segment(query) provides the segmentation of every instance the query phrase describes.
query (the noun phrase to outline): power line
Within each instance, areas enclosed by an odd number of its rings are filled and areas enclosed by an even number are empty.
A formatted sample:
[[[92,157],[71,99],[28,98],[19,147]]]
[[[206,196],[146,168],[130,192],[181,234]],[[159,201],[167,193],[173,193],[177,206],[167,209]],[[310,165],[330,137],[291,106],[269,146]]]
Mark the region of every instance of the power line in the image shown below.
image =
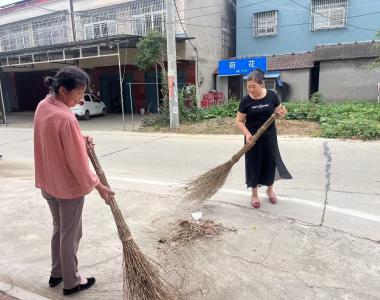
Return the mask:
[[[198,89],[199,84],[198,81],[198,53],[197,49],[193,44],[189,38],[182,22],[181,17],[179,13],[178,8],[176,4],[175,0],[173,0],[178,17],[179,21],[184,32],[188,42],[189,42],[193,49],[195,53],[196,57],[196,88]]]
[[[201,27],[210,28],[214,28],[218,29],[219,28],[224,28],[221,26],[203,25],[199,24],[185,23],[183,24],[189,26]],[[309,25],[312,23],[308,22],[305,22],[301,23],[295,23],[289,24],[277,25],[276,27],[280,28],[283,27],[289,27],[303,25]],[[375,11],[377,12],[373,12],[356,15],[348,17],[346,18],[349,19],[356,18],[369,15],[380,14],[380,11]],[[230,28],[237,29],[250,29],[254,27],[250,26],[230,26]]]
[[[177,5],[175,3],[179,21],[183,29],[186,36],[193,48],[194,48],[184,28],[184,25],[189,26],[208,28],[213,28],[218,29],[223,27],[221,26],[217,26],[197,24],[187,23],[183,23],[183,20],[188,20],[207,16],[224,13],[230,11],[239,9],[267,2],[272,0],[263,0],[261,1],[237,7],[227,10],[187,18],[181,19]],[[277,25],[278,28],[305,25],[310,25],[310,22],[306,22],[302,23],[289,24],[281,25]],[[348,17],[346,18],[348,19],[377,14],[379,15],[380,11],[373,12],[366,13]],[[347,23],[348,26],[359,29],[373,32],[377,32],[378,30],[371,29],[358,26]],[[42,6],[35,7],[33,8],[43,9],[55,13],[59,12],[63,12],[66,14],[70,14],[69,12],[50,9]],[[74,12],[74,15],[85,17],[98,17],[89,14],[78,12]],[[293,0],[288,0],[291,2],[311,12],[312,12],[309,8]],[[230,28],[239,29],[249,29],[253,26],[230,26]],[[340,20],[336,18],[332,18],[317,12],[313,12],[331,20]],[[135,23],[140,22],[139,20],[126,20],[122,23]],[[217,6],[219,5],[209,5],[204,7],[194,8],[191,10],[198,9],[208,7]],[[155,6],[150,6],[150,8],[157,7]],[[167,22],[161,21],[165,24]]]
[[[265,2],[272,1],[270,0],[262,0],[257,2],[245,5],[239,6],[240,7],[237,6],[231,9],[215,12],[202,15],[194,16],[186,18],[182,20],[187,20],[199,18],[213,15],[226,13],[242,8],[244,8],[260,4]],[[65,10],[66,11],[60,11],[52,9],[47,8],[42,6],[38,6],[33,8],[42,9],[52,12],[63,12],[67,14],[69,14],[70,13]],[[199,7],[188,9],[181,10],[181,11],[185,11],[208,8],[213,7],[219,6],[221,5],[217,5],[213,4],[215,5],[211,5],[200,7]],[[92,15],[91,15],[81,12],[73,12],[74,15],[85,17],[96,17]],[[151,6],[146,7],[149,8],[157,7],[157,5],[153,5]]]
[[[185,18],[182,20],[187,20],[204,17],[213,15],[218,14],[220,14],[230,12],[235,10],[252,6],[260,4],[265,2],[272,1],[270,0],[261,0],[261,1],[245,5],[241,6],[237,6],[231,9],[221,11],[207,14]]]
[[[270,7],[277,9],[277,10],[282,9],[298,11],[301,11],[305,9],[303,8],[298,8],[286,6],[275,5],[271,4],[262,4],[263,6]],[[359,8],[373,6],[379,6],[380,4],[380,3],[371,3],[373,4],[359,5],[351,5],[350,8]]]
[[[198,10],[212,7],[223,6],[224,4],[224,3],[222,4],[215,4],[199,7],[189,8],[181,10],[177,10],[177,11],[182,12],[187,11]]]
[[[181,19],[181,17],[179,13],[177,5],[175,0],[173,0],[177,14],[178,18],[179,21],[185,35],[187,39],[187,40],[193,48],[194,49],[196,48],[192,43],[188,36]]]
[[[184,22],[178,20],[176,23],[180,23],[182,27],[184,25],[189,26],[207,28],[220,29],[224,28],[221,26],[217,26],[207,25],[188,23],[182,23]],[[309,25],[312,23],[308,22],[304,22],[302,23],[296,23],[279,25],[275,26],[278,28],[282,28],[296,26],[305,25]],[[349,19],[356,18],[369,15],[380,14],[380,11],[368,13],[352,16],[346,18]],[[254,27],[252,26],[229,26],[229,28],[234,29],[251,29]],[[360,29],[373,32],[377,32],[379,30],[370,29],[348,24],[348,26],[349,26]],[[125,21],[121,23],[138,23],[141,21],[137,20],[125,20]],[[186,36],[190,43],[191,43],[189,38],[184,29],[184,34],[185,32]],[[166,24],[166,21],[162,21],[163,24]],[[110,37],[114,35],[106,35]],[[8,24],[3,24],[5,25],[0,26],[1,27]]]
[[[200,24],[184,23],[184,25],[197,27],[210,28],[220,29],[224,27],[220,26],[204,25]],[[304,22],[306,23],[301,23],[282,25],[278,25],[275,27],[286,27],[302,25],[307,25],[311,23],[309,22]],[[251,29],[254,27],[250,26],[230,26],[230,28],[235,29]]]
[[[256,5],[271,1],[272,0],[262,0],[257,2],[232,8],[232,9],[215,12],[207,14],[190,17],[182,19],[182,21],[204,17],[212,15],[225,13],[231,11]],[[206,8],[221,6],[221,4],[215,4],[211,5],[204,6],[180,10],[177,9],[177,14],[180,11],[200,10]],[[55,13],[59,12],[63,12],[68,15],[70,13],[66,11],[62,11],[51,9],[41,6],[36,6],[35,9],[41,9]],[[92,17],[96,18],[98,16],[84,13],[86,12],[73,12],[74,15],[85,17]],[[368,31],[377,32],[377,30],[362,27],[350,24],[347,24],[348,26]],[[301,4],[292,0],[288,0],[291,2],[309,11],[312,11],[308,7]],[[336,18],[332,18],[317,12],[313,12],[331,20],[339,20]],[[377,14],[378,12],[364,14],[353,17],[365,16],[373,14]],[[190,26],[194,26],[205,27],[205,25],[202,26],[197,24],[189,24]],[[136,20],[128,20],[127,22],[133,23],[134,22],[139,22]],[[157,7],[157,5],[154,5],[146,7],[149,8]],[[215,26],[210,26],[210,28],[220,28]],[[262,4],[265,6],[269,6],[271,5]],[[304,23],[299,24],[294,25],[303,25]],[[347,18],[353,18],[352,16]],[[287,25],[283,27],[289,27]],[[245,26],[240,28],[246,28]],[[357,7],[362,7],[360,6],[354,6]],[[293,9],[289,7],[288,9]],[[282,7],[285,8],[287,7]],[[306,23],[309,24],[311,23]],[[240,27],[235,27],[238,28]]]
[[[180,12],[196,10],[201,10],[207,8],[223,6],[225,4],[214,4],[210,5],[191,8],[181,9],[183,10],[177,10]],[[38,9],[42,9],[53,12],[59,12],[58,10],[50,9],[45,7],[39,6],[35,6],[37,7],[30,7],[33,8]],[[155,7],[158,5],[154,5],[150,6],[145,7],[147,8],[150,8]],[[89,16],[81,13],[80,13],[74,13],[76,14],[84,16]],[[265,1],[269,1],[271,0],[267,0]],[[28,5],[27,8],[29,8]],[[1,6],[0,9],[1,11]],[[254,3],[253,5],[255,5]]]
[[[332,18],[330,17],[315,11],[313,11],[308,7],[301,4],[293,0],[288,0],[292,3],[304,8],[305,9],[309,11],[314,14],[317,14],[321,16],[330,20],[341,20],[341,18]],[[373,32],[377,32],[378,30],[371,29],[358,26],[350,24],[347,21],[347,26],[349,26],[355,28],[364,30]]]
[[[178,17],[181,25],[184,30],[183,25],[208,28],[222,28],[222,26],[216,26],[206,25],[187,23],[183,23],[183,20],[188,20],[207,16],[224,13],[230,11],[248,7],[270,1],[272,0],[263,0],[261,1],[237,7],[227,10],[212,13],[208,14],[191,17],[182,19],[180,17],[178,8],[175,2]],[[281,25],[276,26],[280,28],[283,27],[287,27],[303,25],[310,25],[310,22],[306,22],[302,23],[291,24]],[[377,32],[377,30],[362,27],[346,23],[348,26],[359,29],[373,32]],[[348,19],[366,16],[380,13],[380,11],[375,11],[377,12],[366,13],[349,17],[346,18]],[[309,8],[293,0],[288,0],[291,2],[311,12],[313,12]],[[247,29],[252,28],[252,26],[237,26],[233,27],[229,27],[231,28],[240,29],[238,28]],[[314,12],[315,13],[331,20],[340,20],[337,18],[332,18],[320,13]],[[216,6],[220,5],[209,5],[203,7],[188,9],[189,10],[199,9]],[[76,12],[73,13],[80,16],[90,17],[91,15]],[[127,20],[123,23],[135,23],[140,22],[137,20]],[[40,8],[50,11],[54,12],[58,12],[60,11],[50,9],[43,7],[35,7]],[[186,9],[182,11],[187,11]],[[185,35],[186,33],[184,29]],[[166,23],[165,21],[162,22]]]

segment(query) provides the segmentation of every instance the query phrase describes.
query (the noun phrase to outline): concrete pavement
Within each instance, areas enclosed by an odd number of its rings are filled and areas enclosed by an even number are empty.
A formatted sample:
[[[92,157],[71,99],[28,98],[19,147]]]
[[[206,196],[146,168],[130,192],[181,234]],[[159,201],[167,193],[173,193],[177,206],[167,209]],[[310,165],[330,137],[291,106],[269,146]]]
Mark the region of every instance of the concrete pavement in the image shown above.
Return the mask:
[[[178,189],[185,180],[225,161],[242,146],[242,138],[237,136],[204,136],[107,132],[89,132],[96,141],[98,154],[111,184],[117,193],[117,199],[138,243],[144,252],[158,261],[168,277],[179,289],[184,299],[380,299],[380,251],[378,226],[380,221],[380,173],[377,168],[380,164],[380,142],[345,141],[303,138],[279,138],[280,148],[284,160],[295,179],[275,183],[280,202],[275,206],[268,203],[262,189],[262,209],[254,210],[249,207],[249,193],[244,186],[243,160],[237,163],[222,191],[203,204],[182,205],[181,194]],[[33,186],[32,131],[27,129],[0,128],[0,154],[5,155],[0,162],[0,239],[0,281],[50,299],[63,299],[60,287],[53,289],[47,287],[49,272],[49,243],[51,223],[48,207]],[[98,277],[96,286],[75,298],[80,299],[121,299],[121,248],[110,211],[94,192],[87,197],[84,212],[84,234],[79,251],[80,273]],[[237,233],[229,232],[216,239],[197,241],[186,247],[174,250],[156,242],[171,230],[176,218],[189,218],[190,212],[201,210],[206,217],[237,229]]]
[[[121,113],[115,113],[111,114],[107,114],[105,117],[101,116],[92,116],[89,121],[83,120],[79,120],[82,130],[97,130],[118,131],[123,131],[125,125],[125,130],[130,131],[135,130],[140,127],[141,123],[145,116],[144,115],[134,114],[133,118],[131,114],[125,114],[124,121],[123,120]],[[25,112],[16,112],[7,114],[7,123],[8,127],[15,128],[33,128],[34,111],[27,111]],[[2,123],[0,126],[4,126]]]

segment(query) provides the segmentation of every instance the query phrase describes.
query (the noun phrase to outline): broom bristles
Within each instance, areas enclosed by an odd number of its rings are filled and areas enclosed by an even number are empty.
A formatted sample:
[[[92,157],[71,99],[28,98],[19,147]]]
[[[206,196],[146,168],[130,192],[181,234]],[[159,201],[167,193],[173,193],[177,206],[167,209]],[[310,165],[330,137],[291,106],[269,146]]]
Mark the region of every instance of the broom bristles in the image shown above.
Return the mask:
[[[146,258],[132,238],[129,242],[123,243],[124,287],[124,291],[123,300],[130,300],[134,299],[145,300],[155,299],[164,300],[175,299],[174,295],[171,290],[171,288],[163,279],[159,274],[153,262]]]
[[[231,159],[229,161],[218,166],[210,170],[196,178],[192,180],[187,184],[185,188],[186,190],[184,199],[189,201],[192,200],[197,200],[201,202],[206,200],[212,197],[224,184],[234,163]]]
[[[266,121],[257,131],[253,137],[251,141],[247,142],[230,160],[225,163],[218,166],[212,169],[192,180],[185,185],[185,193],[184,200],[186,201],[197,200],[201,202],[206,200],[212,197],[224,184],[228,176],[230,171],[236,162],[254,146],[256,142],[268,127],[274,122],[277,117],[277,113],[273,113]]]
[[[123,247],[123,300],[150,300],[154,299],[161,300],[168,300],[175,299],[175,295],[171,287],[160,275],[153,262],[144,255],[132,237],[131,233],[127,224],[124,219],[122,214],[113,196],[109,204],[118,230],[118,234]],[[98,176],[103,185],[109,187],[109,185],[94,150],[87,141],[87,151],[91,161]]]

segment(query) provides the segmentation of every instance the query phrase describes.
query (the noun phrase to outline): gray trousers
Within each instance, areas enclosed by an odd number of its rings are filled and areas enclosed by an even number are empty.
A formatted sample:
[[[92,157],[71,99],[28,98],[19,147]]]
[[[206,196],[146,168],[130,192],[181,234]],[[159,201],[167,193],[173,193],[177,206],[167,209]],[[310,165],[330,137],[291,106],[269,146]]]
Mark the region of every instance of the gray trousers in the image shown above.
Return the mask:
[[[44,191],[41,191],[43,196],[47,201],[53,218],[53,232],[51,242],[51,253],[52,265],[51,276],[56,278],[63,277],[63,287],[66,289],[70,289],[76,286],[80,283],[80,276],[78,272],[78,267],[77,252],[82,234],[82,212],[84,201],[84,196],[76,199],[58,199]]]

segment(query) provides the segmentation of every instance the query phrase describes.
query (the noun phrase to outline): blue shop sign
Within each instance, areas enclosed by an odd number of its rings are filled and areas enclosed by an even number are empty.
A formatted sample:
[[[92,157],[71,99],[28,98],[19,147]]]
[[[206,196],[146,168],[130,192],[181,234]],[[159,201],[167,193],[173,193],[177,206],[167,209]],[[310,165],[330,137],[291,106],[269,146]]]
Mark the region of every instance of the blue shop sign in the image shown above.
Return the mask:
[[[242,75],[246,75],[258,68],[259,68],[265,72],[267,69],[267,62],[266,57],[252,57],[248,58],[236,59],[227,60],[223,60],[219,61],[218,70],[218,75],[221,76]]]

